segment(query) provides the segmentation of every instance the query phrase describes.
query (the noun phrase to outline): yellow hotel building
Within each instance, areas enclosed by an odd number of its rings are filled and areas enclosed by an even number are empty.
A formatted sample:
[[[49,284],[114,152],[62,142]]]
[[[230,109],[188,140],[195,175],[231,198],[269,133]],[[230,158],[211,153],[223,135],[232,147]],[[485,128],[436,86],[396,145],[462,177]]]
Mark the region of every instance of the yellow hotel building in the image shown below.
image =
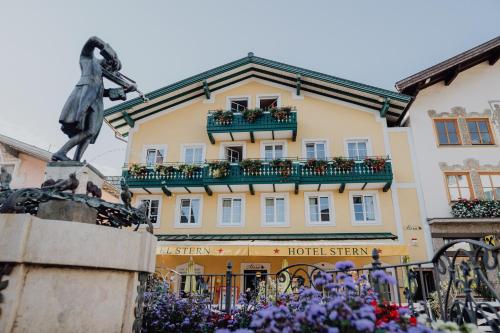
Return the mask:
[[[430,239],[416,182],[411,133],[408,128],[397,127],[399,119],[411,102],[411,98],[402,94],[258,57],[250,53],[246,57],[148,93],[148,101],[133,99],[106,110],[106,121],[119,135],[129,138],[123,174],[133,193],[133,202],[147,201],[158,239],[157,266],[159,270],[174,270],[183,274],[191,257],[195,263],[196,273],[224,274],[228,260],[232,262],[234,273],[254,274],[279,271],[285,258],[289,264],[308,263],[331,269],[338,260],[351,260],[360,267],[370,264],[373,247],[380,249],[381,261],[387,264],[400,263],[406,255],[413,261],[427,260],[432,254]],[[249,287],[238,285],[240,291]]]

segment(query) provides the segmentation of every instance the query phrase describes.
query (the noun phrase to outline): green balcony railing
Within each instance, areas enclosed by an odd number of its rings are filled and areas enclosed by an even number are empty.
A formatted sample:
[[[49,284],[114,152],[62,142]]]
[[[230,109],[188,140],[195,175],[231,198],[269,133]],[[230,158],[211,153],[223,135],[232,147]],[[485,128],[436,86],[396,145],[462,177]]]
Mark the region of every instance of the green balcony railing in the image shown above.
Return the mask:
[[[291,139],[295,141],[297,133],[297,114],[294,108],[292,111],[285,117],[281,119],[277,119],[269,112],[265,111],[257,118],[251,121],[245,119],[242,113],[234,113],[231,119],[227,120],[222,119],[218,119],[213,111],[209,112],[207,118],[207,132],[211,143],[215,143],[214,134],[219,133],[248,132],[253,143],[253,132],[262,132],[291,131],[292,134]]]
[[[356,183],[385,183],[384,190],[388,190],[393,178],[391,160],[385,160],[382,164],[374,165],[362,160],[341,159],[325,161],[316,166],[314,162],[295,159],[286,159],[278,163],[274,161],[254,160],[259,162],[250,167],[246,167],[240,163],[224,163],[226,168],[220,169],[212,162],[194,166],[188,166],[177,164],[164,164],[160,166],[150,167],[135,164],[124,168],[123,175],[130,187],[148,188],[163,187],[208,187],[212,185],[265,184],[278,184],[289,183],[298,185],[303,184],[341,184]]]

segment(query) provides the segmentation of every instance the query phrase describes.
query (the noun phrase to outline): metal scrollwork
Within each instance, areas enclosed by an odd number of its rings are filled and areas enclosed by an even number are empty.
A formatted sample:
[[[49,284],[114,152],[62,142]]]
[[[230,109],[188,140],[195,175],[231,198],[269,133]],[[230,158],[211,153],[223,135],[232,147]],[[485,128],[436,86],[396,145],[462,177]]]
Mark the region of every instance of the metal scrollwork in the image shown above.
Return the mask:
[[[126,227],[137,226],[136,230],[142,223],[148,226],[147,230],[152,233],[153,229],[152,225],[143,207],[139,208],[127,207],[121,204],[113,203],[108,202],[97,197],[90,197],[86,195],[69,193],[60,191],[55,188],[25,188],[17,190],[9,190],[0,192],[0,213],[27,213],[32,215],[36,215],[40,203],[47,202],[53,200],[63,200],[83,203],[92,208],[97,210],[97,217],[96,224],[119,228]]]
[[[3,276],[7,276],[8,275],[12,272],[14,265],[14,263],[7,262],[4,262],[0,263],[0,305],[2,304],[4,300],[4,296],[2,295],[2,291],[6,289],[9,283],[9,281],[7,280],[3,280]],[[2,314],[2,310],[0,306],[0,318]]]

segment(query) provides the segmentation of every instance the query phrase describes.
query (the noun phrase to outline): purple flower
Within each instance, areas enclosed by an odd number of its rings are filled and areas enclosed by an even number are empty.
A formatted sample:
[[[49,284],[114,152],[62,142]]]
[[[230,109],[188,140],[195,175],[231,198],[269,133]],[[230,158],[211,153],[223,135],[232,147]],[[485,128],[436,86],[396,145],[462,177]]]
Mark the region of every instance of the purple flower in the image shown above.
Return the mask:
[[[354,268],[354,265],[352,261],[340,261],[335,264],[336,269],[338,270],[345,271]]]
[[[367,319],[360,319],[354,321],[354,325],[357,331],[367,331],[371,332],[374,330],[375,326],[374,322],[371,321]]]
[[[396,279],[392,276],[387,274],[382,270],[376,270],[372,272],[372,278],[379,282],[384,283],[392,284],[396,284]]]

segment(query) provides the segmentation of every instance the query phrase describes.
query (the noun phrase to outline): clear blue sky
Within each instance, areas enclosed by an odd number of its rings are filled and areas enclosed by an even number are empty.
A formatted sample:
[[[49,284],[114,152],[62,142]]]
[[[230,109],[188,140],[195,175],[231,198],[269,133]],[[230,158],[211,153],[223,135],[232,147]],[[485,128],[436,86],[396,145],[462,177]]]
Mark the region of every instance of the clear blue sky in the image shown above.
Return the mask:
[[[136,79],[143,91],[149,91],[244,56],[251,50],[259,56],[393,90],[396,81],[497,36],[500,32],[500,1],[423,0],[419,1],[273,1],[148,1],[144,0],[124,1],[4,1],[0,14],[0,94],[2,102],[0,114],[0,132],[53,151],[67,140],[59,129],[58,119],[61,108],[79,77],[78,55],[88,36],[96,35],[110,43],[120,56],[125,74]],[[114,138],[105,124],[96,144],[90,147],[85,156],[106,174],[118,174],[124,159],[125,145]]]

